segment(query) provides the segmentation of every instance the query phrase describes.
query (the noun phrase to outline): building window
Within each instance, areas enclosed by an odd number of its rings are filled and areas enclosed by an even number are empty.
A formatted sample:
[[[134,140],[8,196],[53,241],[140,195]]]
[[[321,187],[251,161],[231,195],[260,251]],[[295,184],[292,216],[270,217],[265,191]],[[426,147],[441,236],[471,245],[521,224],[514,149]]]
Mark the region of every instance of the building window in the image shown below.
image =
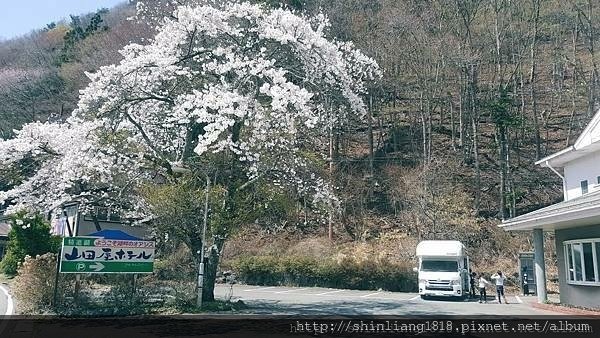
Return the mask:
[[[588,181],[586,180],[582,181],[581,182],[581,188],[582,194],[584,194],[588,193]]]
[[[600,238],[594,239],[585,239],[568,241],[564,242],[566,277],[569,284],[594,285],[600,286]]]
[[[583,257],[585,281],[588,282],[596,282],[594,264],[593,243],[582,243],[583,249]]]
[[[581,243],[574,243],[573,245],[572,243],[573,257],[574,267],[575,281],[583,281],[582,262],[582,256]]]
[[[598,241],[594,243],[595,245],[596,261],[596,273],[599,278],[600,278],[600,241]]]
[[[94,207],[91,214],[85,215],[84,219],[87,221],[93,221],[95,215],[98,221],[109,222],[120,222],[121,220],[120,214],[116,208],[98,207]]]
[[[566,247],[566,255],[565,253],[566,261],[566,266],[568,273],[567,280],[572,281],[574,280],[573,258],[572,248],[571,244],[567,244]]]

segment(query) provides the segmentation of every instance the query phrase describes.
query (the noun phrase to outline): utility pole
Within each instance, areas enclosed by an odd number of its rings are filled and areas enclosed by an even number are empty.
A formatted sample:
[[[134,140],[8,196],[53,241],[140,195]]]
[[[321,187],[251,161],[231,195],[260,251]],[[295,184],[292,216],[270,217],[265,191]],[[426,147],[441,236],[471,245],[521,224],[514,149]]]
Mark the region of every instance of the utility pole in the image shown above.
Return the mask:
[[[329,137],[329,176],[330,184],[333,185],[334,158],[333,143],[333,125],[332,116],[330,116]],[[333,241],[333,218],[331,206],[330,207],[328,218],[328,237],[330,241]],[[332,114],[331,106],[330,108],[330,114]]]
[[[203,224],[201,245],[200,256],[200,260],[198,274],[198,282],[197,287],[198,291],[197,298],[197,306],[199,310],[202,306],[203,285],[204,279],[204,269],[205,247],[206,231],[207,227],[208,207],[209,197],[210,183],[210,179],[208,175],[206,175],[206,182],[205,199]]]
[[[333,123],[334,125],[333,107],[326,98],[325,106],[329,113],[329,147],[329,182],[331,186],[333,186],[334,180],[333,173],[334,175],[334,138]],[[333,242],[333,211],[330,204],[328,216],[328,239]]]
[[[58,253],[57,258],[56,267],[56,271],[54,283],[53,297],[53,301],[52,304],[55,310],[57,309],[58,299],[58,288],[60,269],[60,263],[62,255],[62,246],[61,246]]]

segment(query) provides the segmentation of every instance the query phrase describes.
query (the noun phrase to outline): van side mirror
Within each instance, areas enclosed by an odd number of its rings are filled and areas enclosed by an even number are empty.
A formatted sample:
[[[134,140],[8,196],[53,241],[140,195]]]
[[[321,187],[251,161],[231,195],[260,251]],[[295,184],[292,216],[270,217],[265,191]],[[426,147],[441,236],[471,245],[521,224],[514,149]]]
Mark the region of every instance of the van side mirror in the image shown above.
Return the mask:
[[[417,267],[413,267],[412,271],[413,269],[413,272],[418,272],[418,268]]]

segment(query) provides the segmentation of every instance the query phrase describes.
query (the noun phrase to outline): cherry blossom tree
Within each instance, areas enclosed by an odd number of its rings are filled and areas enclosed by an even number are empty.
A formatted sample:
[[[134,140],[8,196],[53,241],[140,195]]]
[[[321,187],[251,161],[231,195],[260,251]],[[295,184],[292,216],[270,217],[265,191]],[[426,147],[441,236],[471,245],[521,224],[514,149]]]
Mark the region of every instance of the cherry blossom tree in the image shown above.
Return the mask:
[[[0,193],[0,202],[10,201],[12,210],[26,208],[42,210],[52,209],[67,201],[76,200],[83,205],[114,204],[144,217],[143,201],[135,196],[135,187],[156,177],[171,177],[184,170],[199,170],[209,175],[214,174],[202,159],[217,155],[224,156],[244,172],[245,182],[225,185],[232,194],[261,180],[296,189],[301,195],[310,197],[312,203],[334,208],[336,199],[332,189],[308,163],[304,155],[306,149],[322,149],[321,141],[332,123],[343,124],[352,116],[360,118],[367,114],[363,99],[368,81],[376,80],[382,75],[375,61],[363,54],[350,43],[328,39],[325,33],[329,24],[325,16],[306,17],[284,9],[272,9],[256,4],[234,2],[210,6],[180,6],[169,16],[161,20],[156,36],[146,45],[130,44],[121,50],[124,59],[118,64],[102,67],[95,73],[88,74],[91,83],[81,91],[78,106],[65,124],[35,123],[27,125],[12,139],[0,142],[0,158],[3,166],[20,166],[24,176],[12,189]]]

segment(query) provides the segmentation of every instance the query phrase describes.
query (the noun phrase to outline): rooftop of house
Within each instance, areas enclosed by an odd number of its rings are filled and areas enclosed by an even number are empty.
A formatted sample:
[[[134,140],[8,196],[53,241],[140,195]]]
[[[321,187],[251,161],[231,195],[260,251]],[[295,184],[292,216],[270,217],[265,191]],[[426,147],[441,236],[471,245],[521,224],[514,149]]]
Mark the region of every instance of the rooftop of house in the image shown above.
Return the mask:
[[[510,230],[529,230],[536,229],[553,230],[570,227],[600,224],[600,191],[594,191],[576,198],[554,204],[544,208],[519,216],[503,221],[500,227]]]
[[[536,164],[543,167],[554,168],[562,168],[569,162],[582,157],[590,153],[596,152],[600,150],[600,109],[592,119],[572,146],[550,155],[537,161]]]
[[[523,230],[542,229],[548,231],[553,231],[557,229],[600,224],[600,191],[592,191],[581,196],[563,201],[532,212],[503,221],[499,226],[507,230]],[[557,175],[562,176],[555,168],[562,168],[572,161],[592,153],[600,151],[600,109],[595,115],[572,146],[548,156],[536,162],[540,166],[552,169]]]

